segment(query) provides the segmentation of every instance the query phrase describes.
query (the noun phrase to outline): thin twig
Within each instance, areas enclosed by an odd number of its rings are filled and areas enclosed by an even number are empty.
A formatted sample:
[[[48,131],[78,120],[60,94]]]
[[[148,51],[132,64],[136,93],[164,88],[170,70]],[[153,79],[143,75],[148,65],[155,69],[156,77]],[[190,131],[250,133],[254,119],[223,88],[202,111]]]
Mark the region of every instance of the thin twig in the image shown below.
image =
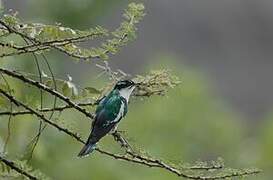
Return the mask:
[[[49,93],[59,98],[75,109],[82,113],[87,117],[93,119],[94,117],[93,115],[83,108],[79,106],[74,102],[69,99],[69,98],[54,90],[50,88],[45,85],[31,79],[27,78],[24,76],[15,72],[2,68],[0,68],[0,72],[2,72],[10,76],[20,80],[28,84],[32,85]]]
[[[14,170],[20,174],[21,174],[28,178],[32,180],[37,180],[39,179],[35,177],[30,174],[17,166],[16,167],[16,163],[1,156],[0,157],[0,161],[4,163],[5,165]]]
[[[21,106],[27,110],[32,112],[32,114],[38,117],[44,121],[45,122],[56,128],[61,131],[65,133],[71,135],[69,136],[75,137],[73,138],[79,141],[84,142],[84,141],[80,139],[80,137],[75,134],[71,132],[67,129],[59,126],[55,123],[49,120],[42,114],[41,114],[37,111],[20,101],[15,99],[16,98],[10,95],[6,92],[4,90],[0,89],[0,93],[4,95],[6,97],[12,102],[18,106]]]
[[[27,53],[31,53],[39,51],[47,50],[48,49],[53,48],[65,53],[65,54],[70,55],[69,53],[62,48],[61,47],[69,44],[82,42],[97,36],[104,35],[107,33],[105,32],[95,32],[88,34],[76,37],[67,38],[63,39],[56,39],[43,42],[38,39],[27,35],[10,26],[5,22],[0,19],[0,24],[4,26],[9,33],[14,33],[22,37],[27,39],[32,42],[34,43],[26,46],[18,46],[6,43],[1,43],[0,45],[10,47],[18,51],[16,52],[12,52],[4,54],[1,54],[0,57],[5,57],[10,56],[19,55]],[[88,58],[92,58],[94,57],[90,57]],[[93,58],[97,58],[99,57],[95,57]],[[76,57],[79,58],[81,57]]]
[[[49,108],[37,109],[37,111],[44,112],[48,112],[57,111],[61,112],[67,109],[70,109],[74,107],[70,105],[63,105],[65,106],[60,106],[53,108]],[[7,115],[17,116],[20,115],[32,114],[32,112],[28,111],[27,111],[21,110],[23,111],[9,112],[11,111],[0,112],[0,116]],[[89,102],[85,103],[79,103],[76,105],[83,107],[89,106],[93,106],[97,104],[96,102]]]
[[[43,124],[43,121],[39,121],[38,133],[37,134],[34,139],[34,142],[30,152],[30,155],[28,159],[28,162],[32,159],[33,153],[35,149],[35,148],[37,145],[40,137]],[[39,82],[42,83],[43,83],[42,80],[42,75],[40,65],[38,59],[38,58],[35,53],[32,53],[32,55],[34,59],[38,72],[39,78]],[[40,109],[43,109],[43,91],[44,90],[40,89]],[[29,43],[27,39],[23,38],[23,40],[27,43],[25,44],[29,45]],[[32,144],[32,141],[29,143]]]
[[[9,115],[7,129],[8,129],[7,134],[7,135],[4,145],[3,151],[6,152],[6,150],[11,134],[11,121],[12,115]],[[9,94],[11,95],[11,89],[9,84],[5,77],[2,73],[0,73],[2,78],[4,81],[8,89]],[[10,101],[10,112],[14,111],[13,110],[13,105]]]
[[[57,91],[57,87],[55,77],[52,70],[50,65],[45,55],[43,53],[41,54],[43,58],[46,63],[51,75],[52,81],[53,79],[54,90]],[[40,125],[39,130],[39,131],[37,135],[36,135],[32,141],[35,140],[35,143],[32,149],[32,153],[34,150],[35,146],[36,146],[40,136],[47,126],[47,124],[43,124],[45,125],[42,127]],[[48,119],[49,119],[50,121],[53,116],[55,111],[54,109],[56,108],[57,98],[58,97],[54,96],[53,105],[53,107],[50,115]],[[43,109],[42,107],[41,109]]]

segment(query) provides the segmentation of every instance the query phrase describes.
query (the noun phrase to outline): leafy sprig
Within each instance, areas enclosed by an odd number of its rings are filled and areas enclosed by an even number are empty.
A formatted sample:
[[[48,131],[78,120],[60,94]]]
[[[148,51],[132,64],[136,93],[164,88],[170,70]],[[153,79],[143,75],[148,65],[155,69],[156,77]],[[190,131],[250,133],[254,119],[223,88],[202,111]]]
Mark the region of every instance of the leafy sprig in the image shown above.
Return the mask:
[[[125,11],[124,15],[124,20],[116,30],[110,33],[106,29],[99,26],[83,31],[73,29],[59,25],[48,25],[37,23],[25,23],[18,19],[15,15],[5,14],[0,21],[2,27],[0,30],[0,36],[7,36],[15,34],[31,41],[32,43],[28,45],[23,45],[19,42],[10,42],[0,41],[0,57],[4,57],[18,55],[28,53],[39,53],[53,49],[60,51],[73,58],[87,60],[95,58],[107,59],[109,55],[107,54],[114,54],[118,52],[122,46],[126,45],[130,41],[136,39],[136,24],[144,17],[144,6],[140,4],[131,3]],[[105,37],[110,36],[111,37],[102,42],[100,47],[84,48],[77,44],[81,42],[94,39],[100,37]]]

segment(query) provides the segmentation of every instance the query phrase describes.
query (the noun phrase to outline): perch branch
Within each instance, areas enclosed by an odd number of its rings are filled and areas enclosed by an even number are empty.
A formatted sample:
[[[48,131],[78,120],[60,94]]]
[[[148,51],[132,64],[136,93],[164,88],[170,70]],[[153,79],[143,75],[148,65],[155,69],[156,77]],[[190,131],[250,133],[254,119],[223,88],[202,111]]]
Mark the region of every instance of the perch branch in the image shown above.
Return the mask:
[[[213,180],[231,177],[243,176],[244,175],[256,174],[260,172],[259,170],[252,171],[238,172],[232,174],[222,175],[224,176],[210,177],[200,176],[188,175],[184,173],[180,170],[160,160],[155,159],[142,156],[138,154],[127,152],[127,153],[123,155],[111,153],[107,151],[96,148],[96,151],[100,152],[102,154],[107,155],[115,159],[127,161],[135,163],[144,165],[150,167],[155,167],[159,168],[164,169],[179,176],[191,179],[208,180],[215,179]],[[21,106],[30,111],[35,115],[41,119],[46,123],[50,125],[64,133],[70,136],[74,139],[83,144],[85,143],[85,141],[81,139],[81,137],[75,133],[67,129],[62,127],[55,123],[49,120],[43,115],[39,113],[35,110],[21,102],[17,100],[12,96],[11,96],[6,92],[4,90],[0,89],[0,93],[7,97],[10,101],[19,106]]]

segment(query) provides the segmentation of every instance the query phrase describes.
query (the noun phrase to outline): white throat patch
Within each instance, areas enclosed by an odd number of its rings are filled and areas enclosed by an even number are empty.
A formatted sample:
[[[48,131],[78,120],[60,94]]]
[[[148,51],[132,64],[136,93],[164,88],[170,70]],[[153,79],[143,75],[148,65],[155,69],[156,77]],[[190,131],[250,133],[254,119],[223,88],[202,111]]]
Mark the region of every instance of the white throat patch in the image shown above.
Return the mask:
[[[122,97],[126,99],[126,100],[128,104],[129,100],[131,94],[135,87],[134,85],[133,87],[125,88],[120,90],[119,92]]]

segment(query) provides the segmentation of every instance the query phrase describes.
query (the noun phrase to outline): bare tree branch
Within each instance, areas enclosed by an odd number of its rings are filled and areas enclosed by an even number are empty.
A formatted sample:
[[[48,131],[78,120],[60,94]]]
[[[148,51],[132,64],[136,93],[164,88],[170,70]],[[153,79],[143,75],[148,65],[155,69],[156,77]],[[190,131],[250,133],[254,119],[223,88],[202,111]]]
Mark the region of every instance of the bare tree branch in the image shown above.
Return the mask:
[[[59,112],[64,111],[64,110],[73,108],[73,106],[69,105],[63,105],[65,106],[60,106],[53,108],[49,108],[37,109],[37,111],[44,112],[46,112],[59,111]],[[7,115],[17,116],[20,115],[33,114],[32,112],[28,111],[22,111],[24,110],[20,111],[12,112],[10,111],[0,112],[0,116]],[[93,106],[97,104],[97,102],[89,102],[85,103],[78,103],[77,105],[82,107],[89,106]]]
[[[7,135],[4,146],[3,151],[4,152],[6,152],[7,147],[11,134],[11,121],[12,115],[10,114],[8,119],[8,123],[7,127],[8,131],[7,130]],[[5,77],[2,73],[0,73],[2,78],[4,81],[7,87],[8,91],[8,92],[11,96],[12,92],[11,94],[11,89],[9,84]],[[13,105],[10,101],[10,112],[14,111],[13,110]]]
[[[45,85],[31,79],[27,78],[24,76],[15,72],[2,68],[0,68],[0,72],[2,72],[10,76],[20,80],[28,84],[32,85],[49,93],[59,98],[75,109],[82,113],[87,117],[92,119],[95,117],[90,113],[86,111],[86,110],[79,106],[68,98],[69,97],[66,97],[60,93],[50,88]]]
[[[56,49],[61,48],[59,47],[67,45],[69,44],[82,42],[97,36],[105,34],[103,32],[91,33],[86,35],[75,37],[62,39],[52,40],[42,42],[37,39],[33,38],[30,37],[14,29],[10,28],[10,29],[13,33],[17,34],[22,37],[35,42],[31,44],[23,46],[19,46],[7,43],[4,43],[0,42],[0,46],[13,48],[14,49],[18,51],[14,52],[7,53],[0,55],[0,57],[5,57],[19,55],[28,53],[32,53],[40,51],[47,50],[53,47]],[[2,24],[5,24],[7,27],[6,23],[0,20],[1,25]]]
[[[7,166],[14,170],[20,174],[21,174],[28,178],[32,180],[37,180],[39,179],[33,176],[27,172],[16,166],[16,163],[10,160],[3,158],[5,157],[0,156],[0,161],[2,162]]]

